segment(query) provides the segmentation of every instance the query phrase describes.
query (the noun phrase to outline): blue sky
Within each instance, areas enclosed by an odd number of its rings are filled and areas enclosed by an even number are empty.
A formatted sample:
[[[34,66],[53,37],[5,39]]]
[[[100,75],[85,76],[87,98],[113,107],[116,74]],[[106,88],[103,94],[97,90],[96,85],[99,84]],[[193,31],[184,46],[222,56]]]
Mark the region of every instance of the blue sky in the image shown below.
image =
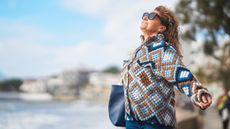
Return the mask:
[[[10,77],[35,77],[48,76],[53,74],[57,74],[64,70],[84,68],[100,70],[112,65],[116,65],[121,68],[122,60],[128,58],[131,52],[140,42],[139,35],[141,34],[139,28],[140,18],[143,12],[150,11],[157,5],[165,5],[172,9],[174,8],[175,2],[176,0],[166,1],[168,0],[157,1],[145,0],[147,1],[137,0],[118,1],[114,0],[86,0],[82,1],[78,0],[0,0],[0,47],[0,72]]]
[[[71,11],[64,8],[55,0],[38,0],[40,1],[32,0],[22,0],[18,1],[7,0],[0,1],[0,16],[5,19],[17,22],[21,22],[26,23],[30,25],[35,26],[50,33],[52,33],[58,36],[63,37],[54,41],[38,42],[41,43],[53,45],[65,45],[72,44],[76,42],[79,42],[84,39],[89,38],[87,35],[89,32],[92,33],[90,39],[98,39],[99,34],[92,31],[95,30],[99,30],[102,26],[104,22],[100,19],[95,17],[91,17],[80,13]],[[5,35],[3,31],[1,36],[12,36],[10,34],[5,34]]]

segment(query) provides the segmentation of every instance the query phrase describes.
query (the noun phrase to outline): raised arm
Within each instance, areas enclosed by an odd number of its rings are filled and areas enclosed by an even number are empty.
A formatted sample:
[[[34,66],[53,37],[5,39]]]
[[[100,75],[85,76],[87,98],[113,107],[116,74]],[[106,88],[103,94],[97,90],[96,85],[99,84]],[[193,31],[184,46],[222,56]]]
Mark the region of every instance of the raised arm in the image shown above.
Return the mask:
[[[168,45],[168,46],[164,48],[161,52],[162,53],[157,53],[160,55],[158,61],[155,61],[156,63],[157,70],[161,76],[162,76],[169,82],[178,90],[182,93],[191,98],[191,100],[194,104],[202,109],[204,109],[208,107],[211,103],[211,96],[206,88],[202,87],[201,83],[198,80],[191,72],[183,63],[179,55],[177,54],[175,49]],[[151,54],[153,55],[149,57],[149,59],[154,61],[156,56],[157,55]]]

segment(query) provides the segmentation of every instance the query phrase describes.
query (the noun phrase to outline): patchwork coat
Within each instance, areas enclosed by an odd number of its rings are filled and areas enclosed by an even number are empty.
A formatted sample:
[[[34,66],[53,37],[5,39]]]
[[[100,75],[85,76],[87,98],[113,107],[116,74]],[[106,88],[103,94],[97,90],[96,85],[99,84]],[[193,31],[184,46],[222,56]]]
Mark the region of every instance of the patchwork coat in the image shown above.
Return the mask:
[[[174,88],[175,88],[186,95],[191,98],[192,102],[200,101],[201,93],[208,93],[207,89],[201,86],[201,85],[194,75],[191,72],[183,63],[180,57],[172,46],[165,42],[163,36],[156,35],[136,49],[134,53],[132,58],[124,62],[122,73],[122,81],[124,86],[125,100],[125,108],[126,114],[128,114],[135,118],[136,120],[145,121],[155,117],[159,123],[168,126],[176,127],[175,108],[175,99]]]

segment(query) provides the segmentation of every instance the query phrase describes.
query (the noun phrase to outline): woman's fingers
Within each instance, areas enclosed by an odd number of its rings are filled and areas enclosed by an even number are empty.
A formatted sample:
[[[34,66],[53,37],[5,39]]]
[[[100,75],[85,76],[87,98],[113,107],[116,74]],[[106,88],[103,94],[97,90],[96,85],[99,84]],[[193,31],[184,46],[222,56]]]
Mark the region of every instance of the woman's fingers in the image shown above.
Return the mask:
[[[203,95],[201,99],[202,99],[202,101],[195,104],[197,105],[201,108],[200,109],[204,110],[211,105],[212,102],[211,97],[210,95],[207,94]]]
[[[206,94],[202,96],[202,101],[203,103],[207,103],[210,104],[212,100],[211,101],[211,96],[208,94]]]
[[[212,102],[212,99],[210,94],[203,94],[201,97],[201,101],[194,101],[194,104],[201,109],[204,110],[210,106]]]
[[[196,101],[194,104],[201,109],[204,110],[204,103]]]
[[[210,95],[208,95],[207,99],[209,104],[211,105],[212,101],[212,99]]]
[[[203,103],[207,103],[208,102],[207,97],[208,96],[204,95],[202,97],[202,101]]]
[[[210,103],[202,103],[202,102],[199,104],[201,109],[203,110],[207,108],[212,104]]]

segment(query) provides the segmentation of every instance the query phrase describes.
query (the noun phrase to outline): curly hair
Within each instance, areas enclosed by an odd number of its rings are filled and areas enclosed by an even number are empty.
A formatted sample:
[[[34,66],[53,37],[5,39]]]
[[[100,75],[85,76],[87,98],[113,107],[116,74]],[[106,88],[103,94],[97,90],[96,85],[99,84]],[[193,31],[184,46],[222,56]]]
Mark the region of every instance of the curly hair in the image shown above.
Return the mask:
[[[161,33],[164,35],[165,39],[165,41],[172,45],[173,48],[177,51],[178,55],[180,55],[182,58],[181,49],[181,45],[179,41],[178,34],[178,27],[179,23],[175,15],[171,10],[164,6],[157,6],[154,10],[158,12],[159,12],[161,24],[165,26],[166,28],[167,29],[163,32]]]

